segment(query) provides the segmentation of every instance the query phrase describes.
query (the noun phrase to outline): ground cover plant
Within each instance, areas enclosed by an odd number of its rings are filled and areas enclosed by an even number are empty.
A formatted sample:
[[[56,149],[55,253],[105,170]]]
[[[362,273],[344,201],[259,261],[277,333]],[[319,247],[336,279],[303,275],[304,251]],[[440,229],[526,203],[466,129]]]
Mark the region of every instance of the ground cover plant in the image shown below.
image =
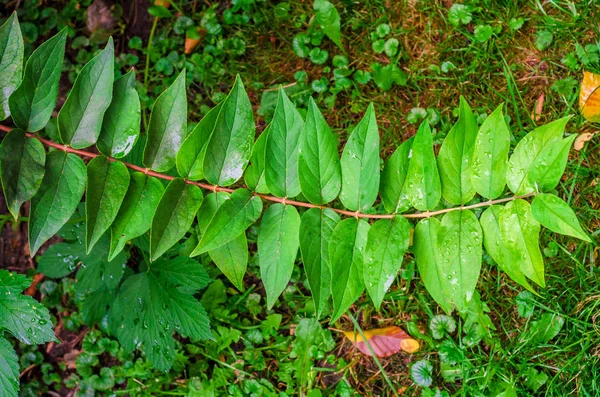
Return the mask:
[[[108,33],[92,58],[84,59],[66,90],[60,81],[71,30],[65,28],[28,49],[16,14],[10,14],[2,26],[6,75],[0,171],[7,212],[0,220],[6,231],[26,231],[27,256],[37,269],[33,283],[9,268],[2,273],[4,302],[3,330],[19,340],[14,351],[9,337],[2,340],[5,391],[16,394],[20,361],[21,393],[175,395],[398,395],[488,395],[555,394],[566,386],[584,395],[595,395],[593,264],[597,255],[597,210],[590,199],[597,191],[597,146],[579,118],[560,113],[541,121],[545,97],[537,97],[534,112],[518,110],[524,102],[508,62],[501,56],[507,104],[491,103],[472,109],[470,99],[455,95],[453,116],[434,108],[412,107],[404,114],[415,135],[394,137],[385,108],[363,102],[370,92],[387,93],[410,85],[410,67],[397,38],[403,28],[380,19],[366,38],[372,51],[389,56],[388,65],[353,71],[353,56],[341,36],[344,14],[328,1],[317,1],[301,13],[288,3],[268,5],[233,3],[230,8],[202,7],[202,19],[184,16],[185,4],[158,3],[148,8],[152,26],[144,47],[134,38],[128,46],[144,55],[144,72],[129,71]],[[319,73],[295,70],[292,83],[268,88],[246,78],[247,64],[221,73],[217,95],[187,98],[196,85],[215,81],[187,61],[219,42],[219,24],[260,24],[268,12],[284,26],[300,15],[299,31],[287,51],[306,50],[311,64],[322,65],[333,52],[333,76],[307,82]],[[476,20],[473,32],[465,31],[481,9],[476,4],[454,5],[445,10],[449,24],[488,49],[471,49],[477,57],[494,51],[493,36],[502,33],[501,25]],[[594,45],[578,45],[563,58],[568,69],[595,69]],[[569,107],[577,98],[574,82],[566,77],[551,87]],[[379,354],[381,340],[388,337],[391,323],[404,327],[391,354]],[[336,125],[326,109],[339,107],[362,115]],[[539,30],[533,44],[540,51],[552,46],[551,30]],[[587,119],[594,120],[594,90],[581,104]],[[452,73],[458,60],[429,68],[431,75]],[[563,331],[579,341],[549,347]],[[183,55],[160,58],[173,45],[184,45]],[[509,31],[518,31],[525,21],[509,19]],[[28,345],[49,342],[44,353]],[[151,43],[159,36],[166,47],[159,50]],[[546,300],[560,290],[561,301]],[[41,293],[43,306],[30,297]],[[322,91],[320,82],[334,85]],[[357,345],[357,338],[374,344]],[[560,277],[561,270],[577,276]]]

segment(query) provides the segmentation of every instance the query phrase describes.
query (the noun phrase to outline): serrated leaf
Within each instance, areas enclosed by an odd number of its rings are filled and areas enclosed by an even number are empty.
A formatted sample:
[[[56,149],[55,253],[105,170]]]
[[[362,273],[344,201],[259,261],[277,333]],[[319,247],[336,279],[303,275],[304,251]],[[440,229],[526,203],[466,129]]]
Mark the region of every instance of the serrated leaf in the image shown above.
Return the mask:
[[[247,189],[237,189],[231,195],[229,200],[227,200],[219,207],[204,233],[198,245],[190,255],[193,256],[218,248],[237,238],[242,233],[259,218],[262,211],[262,201],[259,196],[252,195]]]
[[[150,236],[150,254],[152,262],[157,259],[182,238],[189,229],[197,212],[201,205],[203,197],[202,193],[199,187],[194,185],[188,184],[182,179],[177,178],[169,183],[162,197],[154,214],[152,221]]]
[[[410,158],[412,155],[411,151],[413,139],[412,137],[401,144],[387,162],[381,174],[380,189],[382,201],[385,209],[390,213],[401,213],[409,209],[411,205],[404,189],[403,190],[407,174]]]
[[[543,148],[530,169],[528,176],[529,183],[537,187],[538,191],[547,192],[553,190],[558,184],[564,173],[568,159],[571,146],[577,135],[574,134],[564,139],[551,142]]]
[[[508,163],[508,168],[506,172],[506,181],[509,188],[513,193],[520,195],[531,193],[535,191],[535,186],[528,180],[528,175],[533,166],[546,146],[555,141],[559,141],[563,135],[565,127],[571,116],[569,116],[538,127],[529,133],[518,143],[513,152]]]
[[[367,290],[377,310],[379,310],[385,294],[395,279],[402,265],[404,255],[408,248],[410,233],[410,226],[405,217],[397,216],[392,219],[382,219],[375,222],[369,229],[366,247],[364,265],[364,279]]]
[[[289,99],[281,86],[278,92],[277,105],[270,125],[265,148],[265,180],[268,190],[278,197],[287,197],[292,198],[298,195],[301,191],[298,173],[298,161],[300,149],[300,141],[303,125],[303,120],[293,104]]]
[[[27,138],[24,132],[18,129],[14,129],[5,136],[0,145],[0,179],[2,184],[2,188],[6,203],[8,209],[15,219],[18,218],[21,206],[24,202],[30,200],[38,190],[41,184],[45,171],[46,154],[43,145],[37,139],[31,138]]]
[[[302,255],[302,259],[308,283],[313,297],[317,318],[319,318],[324,309],[331,292],[331,283],[332,279],[331,266],[329,258],[329,245],[334,228],[339,223],[340,219],[336,212],[328,208],[322,210],[317,208],[311,208],[303,214],[301,218],[300,239],[300,247]]]
[[[472,162],[473,168],[472,182],[476,192],[482,196],[491,200],[496,198],[503,193],[506,182],[508,155],[510,144],[510,133],[505,121],[502,110],[503,105],[500,105],[485,119],[478,132],[476,139]]]
[[[464,312],[468,307],[476,287],[481,267],[483,234],[478,219],[470,210],[461,210],[446,213],[442,219],[438,239],[438,265],[440,269],[440,280],[444,286],[443,289],[446,293],[446,297],[454,304],[459,312]]]
[[[164,188],[161,182],[157,179],[146,175],[140,172],[136,172],[131,175],[130,183],[118,213],[110,228],[111,232],[111,242],[110,247],[109,260],[113,259],[124,247],[126,242],[143,234],[151,227],[152,217],[164,192]]]
[[[441,184],[433,147],[433,139],[428,121],[426,120],[421,123],[413,142],[411,150],[411,155],[404,187],[408,199],[415,208],[421,211],[432,210],[438,205],[441,197]]]
[[[0,285],[0,319],[0,330],[6,330],[22,342],[26,344],[39,344],[51,341],[55,339],[54,333],[50,319],[50,315],[47,308],[30,296],[20,294],[20,291]],[[0,273],[9,273],[4,270],[0,270]]]
[[[179,286],[188,292],[193,293],[206,287],[211,280],[203,266],[197,260],[187,257],[180,256],[173,258],[162,258],[158,260],[151,265],[151,269],[157,276],[160,279],[175,285]]]
[[[31,55],[27,61],[22,82],[9,98],[10,111],[14,124],[25,131],[35,132],[44,128],[51,116],[56,104],[59,83],[64,57],[67,30],[65,27],[57,34],[40,45]]]
[[[506,249],[506,242],[502,240],[499,226],[500,212],[503,207],[499,205],[492,205],[482,213],[479,220],[483,231],[483,240],[484,246],[487,252],[503,271],[514,281],[523,286],[534,293],[533,287],[529,283],[520,268],[519,263],[515,263],[507,260],[507,256],[504,252]]]
[[[239,236],[222,246],[209,252],[209,255],[219,269],[239,290],[243,290],[243,281],[248,261],[248,245],[245,233],[241,233]],[[198,221],[198,227],[202,235],[206,230],[218,209],[225,201],[230,199],[230,194],[222,191],[207,195],[206,196],[197,215]]]
[[[464,98],[460,96],[459,118],[446,137],[440,149],[437,160],[441,179],[442,193],[443,198],[453,204],[458,205],[463,204],[471,200],[474,196],[476,192],[472,182],[472,158],[475,140],[478,132],[477,123],[470,107]]]
[[[41,273],[50,278],[59,278],[64,277],[73,272],[76,268],[80,258],[86,256],[84,244],[75,243],[63,243],[52,244],[41,256],[38,261],[37,272]]]
[[[364,252],[367,242],[367,238],[369,230],[369,224],[362,219],[348,218],[337,224],[333,231],[329,246],[329,258],[332,270],[332,282],[333,312],[330,323],[334,322],[342,316],[346,311],[362,294],[365,288],[364,273]]]
[[[55,151],[48,154],[45,167],[46,171],[39,190],[31,201],[31,213],[28,227],[29,231],[29,240],[31,256],[33,257],[42,244],[57,233],[60,229],[69,219],[76,209],[84,193],[86,182],[86,168],[81,158],[76,155],[59,151]]]
[[[76,149],[81,149],[95,144],[99,137],[104,115],[111,102],[113,94],[114,70],[114,49],[112,37],[110,37],[106,46],[98,55],[90,60],[81,70],[58,115],[58,121],[59,131],[62,142]]]
[[[147,139],[143,155],[143,164],[147,167],[155,171],[160,172],[168,171],[175,165],[176,155],[181,146],[186,134],[187,118],[187,104],[185,78],[185,68],[170,86],[158,96],[153,106],[147,132]]]
[[[416,384],[422,387],[428,387],[432,385],[433,379],[433,367],[428,360],[421,360],[416,362],[415,362],[411,368],[411,377]]]
[[[543,258],[539,246],[539,240],[540,224],[532,215],[529,203],[521,199],[517,199],[506,204],[499,214],[500,234],[501,239],[505,244],[506,248],[503,252],[505,257],[501,260],[507,263],[511,262],[517,265],[520,269],[530,280],[543,287],[545,287]]]
[[[221,186],[228,186],[233,184],[241,178],[250,158],[255,134],[255,125],[252,107],[241,79],[238,74],[234,85],[226,98],[223,102],[211,137],[208,142],[206,152],[211,155],[205,156],[203,166],[204,176],[210,183]]]
[[[104,155],[115,158],[121,158],[127,155],[131,150],[137,141],[140,131],[141,113],[139,96],[135,88],[135,73],[131,71],[116,80],[113,85],[113,90],[112,101],[106,111],[103,118],[101,130],[97,144],[98,150]]]
[[[179,175],[190,180],[197,181],[204,178],[203,165],[208,142],[212,135],[221,107],[221,103],[219,103],[206,114],[185,139],[176,156],[176,164]]]
[[[341,188],[341,172],[337,141],[311,96],[300,144],[301,149],[298,161],[299,180],[302,192],[309,202],[319,205],[328,203],[337,198]]]
[[[320,26],[323,32],[343,51],[345,51],[341,41],[340,21],[340,17],[338,12],[333,4],[326,0],[315,0],[313,4],[315,15],[315,19]]]
[[[17,293],[20,293],[31,285],[31,280],[26,277],[25,275],[5,270],[0,270],[0,288],[2,288],[4,293],[8,289],[13,290]]]
[[[18,357],[10,343],[3,337],[0,337],[0,395],[8,397],[17,397],[19,389],[19,364]]]
[[[21,82],[22,77],[24,50],[24,44],[22,35],[16,12],[13,12],[10,16],[0,28],[0,70],[2,73],[2,78],[0,81],[0,120],[3,120],[10,116],[9,98]]]
[[[129,171],[123,162],[110,162],[106,156],[97,156],[88,163],[87,170],[87,183],[85,207],[86,207],[86,250],[88,254],[99,239],[109,228],[115,219],[125,196],[130,182]]]
[[[271,309],[280,295],[286,287],[291,277],[299,246],[299,240],[300,218],[295,207],[278,203],[270,206],[264,213],[259,228],[257,241],[261,278],[265,287],[267,298],[267,310]]]
[[[581,227],[579,223],[576,215],[567,203],[556,196],[552,194],[537,194],[531,205],[531,210],[533,217],[545,227],[554,232],[575,237],[587,242],[591,242],[591,240]]]
[[[249,189],[264,194],[268,194],[269,190],[265,181],[266,143],[270,128],[268,125],[258,138],[254,144],[249,164],[244,175],[245,182]]]
[[[450,293],[446,291],[446,284],[442,282],[443,275],[436,256],[439,251],[438,237],[441,224],[437,218],[424,218],[415,227],[413,239],[414,239],[413,250],[418,270],[422,280],[427,290],[432,297],[444,311],[445,313],[450,314],[452,310],[450,298]]]
[[[172,323],[177,332],[183,336],[189,338],[193,341],[208,340],[213,339],[210,329],[208,316],[202,304],[192,296],[184,294],[176,289],[168,289],[170,314]]]
[[[343,150],[341,161],[342,185],[340,195],[340,200],[345,207],[353,211],[366,211],[372,206],[377,197],[380,177],[379,136],[373,104],[371,102],[364,116],[352,132]]]

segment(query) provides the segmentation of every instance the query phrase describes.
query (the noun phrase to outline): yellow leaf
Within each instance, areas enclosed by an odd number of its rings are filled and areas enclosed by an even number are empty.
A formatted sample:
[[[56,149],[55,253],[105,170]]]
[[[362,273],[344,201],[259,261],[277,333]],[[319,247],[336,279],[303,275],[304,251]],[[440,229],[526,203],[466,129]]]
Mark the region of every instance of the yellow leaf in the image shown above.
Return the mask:
[[[580,108],[585,119],[592,122],[600,122],[600,90],[598,89],[600,86],[600,75],[589,72],[584,72],[584,76],[580,90],[579,103]]]
[[[395,326],[362,331],[365,337],[377,357],[387,357],[392,355],[401,350],[403,350],[409,353],[413,353],[419,349],[419,342],[408,335],[405,331],[400,328]],[[361,334],[351,331],[343,332],[352,344],[356,347],[365,355],[372,355],[370,350]]]

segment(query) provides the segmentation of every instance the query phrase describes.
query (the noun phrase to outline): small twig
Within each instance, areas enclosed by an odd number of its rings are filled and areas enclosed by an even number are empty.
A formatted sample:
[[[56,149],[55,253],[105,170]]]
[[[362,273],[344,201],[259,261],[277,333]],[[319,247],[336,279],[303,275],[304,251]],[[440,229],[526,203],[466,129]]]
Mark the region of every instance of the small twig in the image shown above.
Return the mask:
[[[368,214],[357,211],[353,211],[345,210],[298,201],[252,192],[252,194],[268,201],[291,205],[298,207],[326,209],[330,209],[342,215],[359,218],[368,219],[392,219],[399,215],[409,219],[419,219],[432,217],[454,211],[459,211],[472,209],[494,205],[520,199],[532,197],[536,193],[531,193],[523,195],[517,195],[500,199],[491,200],[466,206],[447,208],[435,211],[430,211],[407,214]],[[68,153],[72,153],[81,157],[94,158],[102,155],[81,150],[76,149],[41,138],[31,133],[26,133],[27,136],[38,140],[45,145]],[[109,161],[118,161],[123,163],[126,167],[160,179],[169,180],[177,179],[175,177],[157,172],[109,157],[107,157]],[[221,191],[232,193],[235,189],[218,186],[184,179],[186,183],[211,191]],[[11,128],[0,124],[0,131],[10,132]]]

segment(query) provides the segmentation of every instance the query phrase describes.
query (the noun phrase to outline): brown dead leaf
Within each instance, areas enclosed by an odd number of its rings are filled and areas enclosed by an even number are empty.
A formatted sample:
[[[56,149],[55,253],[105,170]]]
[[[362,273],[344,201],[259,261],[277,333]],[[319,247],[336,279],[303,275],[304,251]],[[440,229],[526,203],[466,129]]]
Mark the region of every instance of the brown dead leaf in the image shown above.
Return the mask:
[[[593,133],[584,133],[579,135],[576,139],[574,143],[573,148],[578,151],[579,151],[584,147],[585,143],[586,142],[590,141],[597,133],[597,132]]]

